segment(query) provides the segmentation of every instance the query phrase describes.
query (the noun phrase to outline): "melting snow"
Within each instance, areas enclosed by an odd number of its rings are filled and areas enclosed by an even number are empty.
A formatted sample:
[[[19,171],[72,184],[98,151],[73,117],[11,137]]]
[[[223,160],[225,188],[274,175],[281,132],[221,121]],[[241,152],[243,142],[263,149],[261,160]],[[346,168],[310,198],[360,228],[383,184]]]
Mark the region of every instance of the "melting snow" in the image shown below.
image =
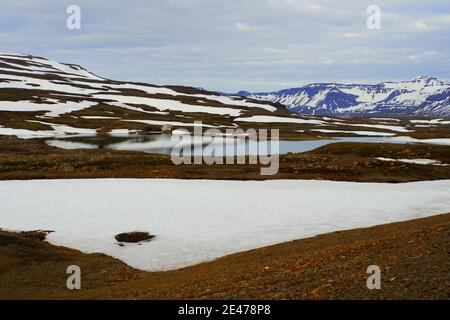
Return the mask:
[[[411,132],[411,130],[409,130],[403,127],[399,126],[389,125],[369,124],[359,124],[343,123],[335,122],[334,124],[338,125],[353,126],[362,127],[366,127],[382,129],[394,131],[399,132]]]
[[[402,142],[421,143],[433,144],[444,145],[450,145],[450,138],[443,138],[423,139],[418,139],[407,136],[397,136],[392,138],[392,140]]]
[[[442,124],[447,125],[445,124],[450,124],[450,120],[444,121],[444,119],[433,119],[431,120],[410,120],[411,123],[428,124],[432,125],[435,124]]]
[[[308,119],[293,118],[285,117],[272,116],[258,115],[254,115],[256,116],[247,117],[243,117],[235,119],[235,121],[248,122],[253,122],[274,123],[289,123],[310,124],[315,124],[320,125],[325,124],[325,122],[320,120]]]
[[[385,161],[395,161],[407,163],[418,164],[429,165],[427,164],[438,165],[444,165],[446,164],[441,164],[441,162],[437,160],[427,159],[396,159],[380,157],[375,158],[378,160]]]
[[[79,134],[88,135],[96,135],[96,129],[76,128],[65,125],[54,124],[36,121],[33,121],[40,123],[51,126],[53,130],[34,130],[21,129],[7,128],[0,126],[0,135],[11,135],[16,136],[20,138],[27,139],[49,137],[59,137],[73,135],[81,135]]]
[[[217,107],[199,106],[186,104],[179,101],[174,100],[160,99],[144,97],[129,96],[113,95],[109,95],[102,94],[94,96],[97,98],[102,99],[107,99],[114,100],[120,103],[125,104],[138,104],[147,105],[158,109],[161,111],[170,110],[174,110],[184,112],[190,112],[207,113],[223,115],[238,116],[240,115],[241,111],[240,109],[229,108],[223,107]]]
[[[122,121],[132,122],[143,123],[151,125],[164,125],[181,126],[190,127],[199,126],[195,123],[189,123],[172,121],[156,120],[124,120]],[[201,127],[208,127],[213,128],[218,126],[216,126],[204,124],[202,122]]]
[[[87,252],[101,252],[120,259],[134,267],[146,270],[164,270],[177,268],[202,262],[232,253],[338,230],[364,227],[427,216],[450,211],[450,180],[433,181],[399,184],[291,180],[249,181],[120,179],[95,179],[90,180],[0,181],[0,202],[2,206],[0,225],[8,230],[55,230],[47,237],[51,243],[74,248]],[[131,231],[146,231],[157,236],[154,240],[140,245],[119,246],[114,239],[115,234]]]
[[[349,133],[358,135],[371,136],[393,136],[396,134],[383,132],[369,131],[356,131],[338,130],[318,129],[312,129],[311,131],[321,132],[326,133]]]
[[[41,111],[48,111],[44,116],[51,117],[57,117],[62,114],[69,113],[75,111],[81,110],[97,105],[97,102],[89,101],[73,102],[75,101],[60,102],[55,99],[45,99],[46,103],[37,103],[29,101],[0,101],[0,111],[28,111],[32,112]]]

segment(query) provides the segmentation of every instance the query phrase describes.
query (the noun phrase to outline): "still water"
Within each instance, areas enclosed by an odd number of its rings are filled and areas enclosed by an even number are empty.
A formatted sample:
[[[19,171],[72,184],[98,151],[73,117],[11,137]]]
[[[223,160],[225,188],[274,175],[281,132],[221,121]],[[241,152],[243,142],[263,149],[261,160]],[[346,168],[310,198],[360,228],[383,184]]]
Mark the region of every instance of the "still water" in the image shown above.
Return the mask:
[[[218,156],[243,155],[285,154],[290,152],[297,153],[310,151],[325,145],[338,142],[361,142],[380,143],[384,142],[395,143],[407,143],[403,141],[393,140],[389,137],[340,137],[324,140],[305,140],[299,141],[283,140],[279,140],[277,144],[269,141],[258,141],[241,138],[217,137],[203,136],[202,138],[197,137],[162,134],[149,134],[147,135],[99,136],[80,136],[76,137],[47,140],[47,144],[53,146],[65,149],[94,149],[113,150],[136,151],[159,154],[170,154],[175,146],[182,147],[191,148],[192,154],[197,155],[203,154],[206,148],[214,149],[214,155]]]

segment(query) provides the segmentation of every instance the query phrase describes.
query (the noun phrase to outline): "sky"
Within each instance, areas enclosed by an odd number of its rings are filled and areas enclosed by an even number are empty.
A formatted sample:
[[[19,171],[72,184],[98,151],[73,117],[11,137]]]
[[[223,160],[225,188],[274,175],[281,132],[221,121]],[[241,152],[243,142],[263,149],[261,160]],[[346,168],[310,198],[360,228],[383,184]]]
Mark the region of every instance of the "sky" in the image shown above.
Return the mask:
[[[249,91],[269,91],[295,87],[314,82],[373,83],[408,80],[420,75],[427,75],[446,80],[450,80],[450,1],[422,0],[308,0],[132,0],[122,1],[100,0],[93,1],[79,0],[0,0],[0,52],[35,55],[62,62],[78,64],[103,77],[112,79],[153,83],[186,85],[224,92]],[[66,12],[68,5],[78,5],[81,10],[81,29],[69,30],[65,24],[70,15]],[[380,7],[381,29],[368,30],[366,22],[370,15],[366,10],[371,4]]]

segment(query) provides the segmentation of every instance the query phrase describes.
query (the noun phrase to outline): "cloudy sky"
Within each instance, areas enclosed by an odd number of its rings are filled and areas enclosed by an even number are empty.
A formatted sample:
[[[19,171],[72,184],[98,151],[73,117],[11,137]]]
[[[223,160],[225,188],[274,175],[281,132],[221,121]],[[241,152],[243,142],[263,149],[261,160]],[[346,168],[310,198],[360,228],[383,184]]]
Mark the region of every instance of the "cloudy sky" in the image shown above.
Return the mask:
[[[209,89],[232,92],[239,90],[265,91],[298,86],[312,82],[364,82],[371,83],[411,79],[418,75],[424,74],[450,80],[450,1],[423,0],[325,0],[321,1],[279,0],[143,0],[112,1],[108,0],[87,1],[83,0],[0,0],[0,52],[31,54],[59,61],[79,64],[97,74],[111,79],[141,81],[159,84],[179,84],[203,87]],[[81,30],[70,30],[66,28],[67,6],[75,4],[81,8]],[[369,15],[365,11],[370,4],[381,8],[381,30],[369,30],[365,24]]]

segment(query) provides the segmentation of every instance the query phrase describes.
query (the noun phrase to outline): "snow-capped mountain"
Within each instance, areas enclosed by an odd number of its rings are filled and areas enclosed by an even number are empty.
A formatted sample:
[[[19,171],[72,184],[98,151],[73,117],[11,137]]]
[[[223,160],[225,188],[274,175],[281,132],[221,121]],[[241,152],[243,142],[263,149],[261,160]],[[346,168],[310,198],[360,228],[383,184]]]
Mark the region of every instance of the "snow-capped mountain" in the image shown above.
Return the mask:
[[[270,101],[284,105],[289,109],[301,113],[320,115],[360,114],[397,115],[417,115],[450,116],[450,83],[426,76],[420,76],[410,81],[396,82],[386,82],[374,85],[356,84],[316,83],[297,88],[286,89],[275,92],[268,92],[252,93],[245,91],[238,92],[240,96]]]

